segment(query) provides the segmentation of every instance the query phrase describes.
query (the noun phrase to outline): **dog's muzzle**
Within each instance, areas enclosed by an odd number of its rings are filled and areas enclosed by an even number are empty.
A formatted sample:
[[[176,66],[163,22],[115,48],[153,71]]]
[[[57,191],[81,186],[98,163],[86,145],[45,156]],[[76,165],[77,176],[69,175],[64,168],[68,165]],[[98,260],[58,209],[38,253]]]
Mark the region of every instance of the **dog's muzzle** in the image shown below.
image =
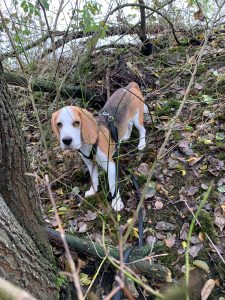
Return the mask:
[[[62,141],[64,145],[68,147],[69,146],[72,144],[72,138],[68,137],[64,138],[63,137]]]

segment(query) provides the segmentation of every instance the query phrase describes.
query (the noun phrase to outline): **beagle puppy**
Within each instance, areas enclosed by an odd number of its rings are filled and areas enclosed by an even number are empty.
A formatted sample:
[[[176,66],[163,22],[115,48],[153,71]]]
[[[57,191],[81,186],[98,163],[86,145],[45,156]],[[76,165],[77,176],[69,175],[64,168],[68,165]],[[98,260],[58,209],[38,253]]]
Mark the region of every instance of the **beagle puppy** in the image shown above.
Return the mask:
[[[112,206],[114,210],[119,211],[123,209],[124,205],[121,199],[119,190],[116,187],[116,165],[113,160],[113,154],[116,149],[116,142],[112,136],[109,125],[109,121],[113,120],[114,124],[117,129],[119,143],[123,140],[128,140],[131,135],[133,125],[139,130],[139,140],[138,149],[142,150],[146,144],[145,137],[146,131],[143,125],[143,114],[148,113],[148,109],[144,102],[144,98],[137,83],[131,81],[126,88],[120,88],[110,97],[96,118],[90,112],[85,109],[80,108],[76,106],[66,106],[57,111],[52,114],[51,123],[52,129],[60,143],[62,150],[67,149],[74,149],[78,150],[83,160],[86,164],[90,173],[91,179],[91,188],[85,193],[85,197],[93,195],[98,191],[99,180],[98,179],[98,165],[102,167],[108,174],[108,181],[109,187],[112,197]],[[95,149],[94,160],[92,158],[93,149]]]

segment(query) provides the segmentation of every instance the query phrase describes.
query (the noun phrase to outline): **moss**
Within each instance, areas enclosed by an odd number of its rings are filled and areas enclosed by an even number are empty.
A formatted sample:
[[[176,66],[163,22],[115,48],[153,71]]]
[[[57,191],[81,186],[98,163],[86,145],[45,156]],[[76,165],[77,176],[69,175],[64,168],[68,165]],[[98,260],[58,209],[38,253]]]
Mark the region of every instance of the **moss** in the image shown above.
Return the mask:
[[[204,209],[201,210],[198,220],[199,219],[201,226],[202,227],[198,229],[201,231],[202,231],[206,232],[211,238],[217,238],[218,236],[214,226],[213,220],[209,212]]]
[[[173,139],[172,137],[173,141],[179,141],[183,139],[183,138],[180,132],[178,131],[174,131],[173,134]]]
[[[138,183],[140,187],[144,186],[147,180],[147,176],[142,174],[140,174],[137,179],[138,179]]]
[[[100,207],[104,205],[105,206],[107,206],[107,201],[106,197],[102,191],[99,192],[94,195],[84,199],[86,200],[82,205],[82,209],[90,209],[92,207]]]
[[[204,74],[205,76],[205,74],[208,70],[208,64],[203,63],[199,65],[197,71],[196,76],[198,76]]]
[[[200,155],[201,154],[205,154],[209,155],[209,149],[210,151],[209,147],[210,145],[205,144],[201,142],[197,142],[193,145],[193,149],[195,152],[198,151]]]
[[[224,141],[217,141],[216,140],[215,145],[218,149],[225,150],[225,146]],[[220,153],[223,154],[224,154],[224,152]]]
[[[220,152],[217,156],[218,159],[221,160],[225,160],[225,152]],[[224,148],[223,147],[223,149],[224,149]]]
[[[68,279],[67,279],[66,275],[60,273],[57,277],[56,280],[55,285],[56,283],[56,287],[60,290],[61,287],[68,283]]]
[[[157,113],[158,113],[159,116],[163,116],[165,115],[169,116],[174,115],[174,112],[179,108],[180,104],[180,102],[178,100],[174,99],[169,99],[169,100],[165,102],[163,106],[159,109]]]
[[[163,241],[160,241],[155,244],[153,249],[156,254],[164,254],[166,253],[168,255],[162,256],[159,259],[163,266],[168,267],[169,269],[171,268],[171,264],[175,262],[177,259],[177,250],[174,246],[174,248],[168,248]],[[173,276],[175,276],[174,273]]]

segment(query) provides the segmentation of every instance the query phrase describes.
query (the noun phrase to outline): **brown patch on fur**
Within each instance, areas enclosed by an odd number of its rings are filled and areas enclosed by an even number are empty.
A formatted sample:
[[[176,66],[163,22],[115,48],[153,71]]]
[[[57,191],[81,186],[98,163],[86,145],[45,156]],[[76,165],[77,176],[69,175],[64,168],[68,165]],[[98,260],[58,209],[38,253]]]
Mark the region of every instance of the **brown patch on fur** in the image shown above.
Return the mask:
[[[84,142],[88,144],[95,144],[97,140],[98,132],[98,128],[97,123],[92,114],[93,113],[91,113],[85,109],[81,109],[81,108],[75,106],[71,106],[72,111],[73,109],[74,116],[77,120],[77,115],[78,115],[81,121],[81,131],[82,137]]]
[[[56,136],[59,141],[60,139],[60,135],[59,130],[56,123],[56,120],[58,117],[60,110],[57,111],[52,114],[51,121],[51,125],[52,129]]]
[[[111,138],[109,132],[109,131],[106,127],[102,125],[102,127],[100,124],[99,128],[98,139],[98,146],[103,153],[105,153],[109,160],[113,160],[112,157],[115,148],[115,144],[114,142]]]

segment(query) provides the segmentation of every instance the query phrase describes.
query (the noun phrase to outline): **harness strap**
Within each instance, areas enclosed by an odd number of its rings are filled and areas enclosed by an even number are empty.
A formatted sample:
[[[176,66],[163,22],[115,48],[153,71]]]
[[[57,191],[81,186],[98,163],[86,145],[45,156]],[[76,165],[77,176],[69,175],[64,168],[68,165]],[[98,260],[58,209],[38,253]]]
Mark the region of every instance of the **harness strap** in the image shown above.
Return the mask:
[[[89,160],[93,160],[95,155],[96,155],[97,149],[97,142],[92,146],[91,151],[89,155],[90,156],[85,155],[82,151],[78,150],[78,152],[82,154],[85,158]]]

